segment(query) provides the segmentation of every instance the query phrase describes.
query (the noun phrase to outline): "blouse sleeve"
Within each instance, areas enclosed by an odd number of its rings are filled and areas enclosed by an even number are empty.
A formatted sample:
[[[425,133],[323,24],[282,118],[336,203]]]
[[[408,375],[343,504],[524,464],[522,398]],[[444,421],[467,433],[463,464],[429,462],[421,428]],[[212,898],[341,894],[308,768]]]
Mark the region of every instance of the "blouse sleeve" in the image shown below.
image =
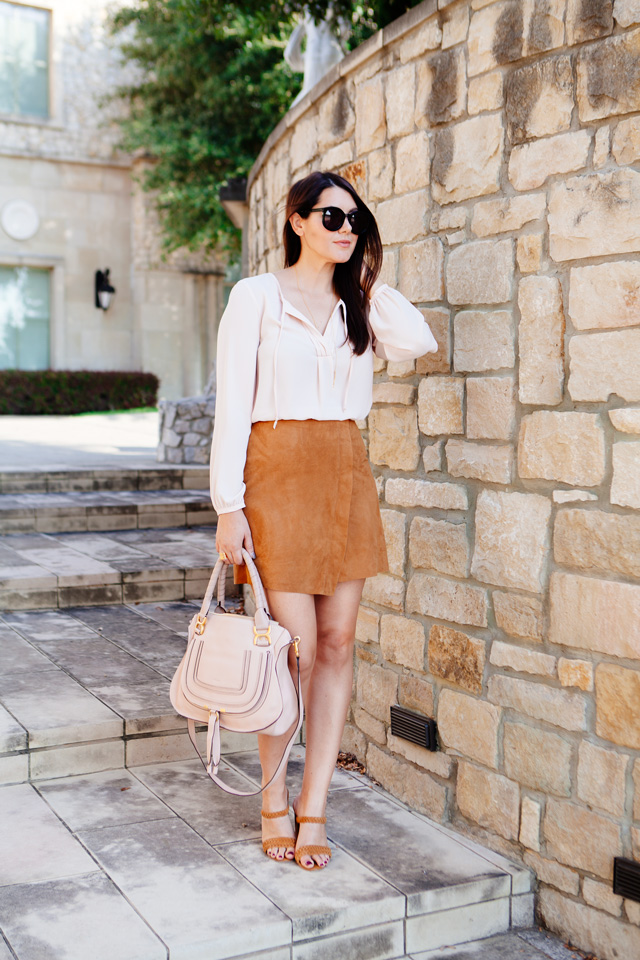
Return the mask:
[[[261,312],[258,304],[248,284],[240,280],[231,290],[228,302],[220,321],[217,340],[216,375],[217,381],[214,422],[210,466],[210,487],[212,503],[218,515],[245,507],[244,496],[246,487],[243,479],[247,448],[251,427],[257,375],[257,355],[260,336]]]
[[[438,345],[428,325],[420,311],[402,294],[385,283],[376,290],[371,299],[369,321],[377,341],[374,352],[380,358],[393,361],[410,360],[438,350]]]

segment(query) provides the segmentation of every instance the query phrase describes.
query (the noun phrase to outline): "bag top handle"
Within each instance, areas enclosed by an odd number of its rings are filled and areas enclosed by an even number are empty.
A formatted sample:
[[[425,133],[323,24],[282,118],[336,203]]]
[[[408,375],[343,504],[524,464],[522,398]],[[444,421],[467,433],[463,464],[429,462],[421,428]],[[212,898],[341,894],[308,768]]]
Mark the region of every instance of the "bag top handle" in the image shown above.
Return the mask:
[[[266,629],[271,618],[265,593],[257,567],[253,559],[246,549],[242,547],[243,558],[249,570],[256,603],[256,612],[254,618],[256,626],[260,629]],[[208,614],[216,586],[218,586],[218,603],[224,606],[225,592],[225,578],[222,574],[223,569],[231,563],[219,558],[213,569],[200,610],[200,617],[204,619]]]

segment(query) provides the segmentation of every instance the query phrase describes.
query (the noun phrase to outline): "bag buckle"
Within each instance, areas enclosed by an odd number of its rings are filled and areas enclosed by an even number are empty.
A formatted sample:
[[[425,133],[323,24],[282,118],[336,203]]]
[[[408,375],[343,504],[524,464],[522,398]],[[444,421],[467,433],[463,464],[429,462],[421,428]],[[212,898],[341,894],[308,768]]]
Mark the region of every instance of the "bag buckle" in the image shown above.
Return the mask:
[[[299,659],[299,645],[301,641],[301,639],[299,636],[295,636],[293,639],[294,650],[296,658]]]
[[[254,637],[253,641],[254,645],[265,647],[271,645],[271,626],[269,625],[266,631],[258,631],[254,622],[253,627]],[[267,641],[265,642],[258,642],[260,641]]]
[[[207,621],[207,616],[203,617],[199,614],[197,615],[196,624],[194,630],[195,634],[199,636],[203,635],[205,626]]]

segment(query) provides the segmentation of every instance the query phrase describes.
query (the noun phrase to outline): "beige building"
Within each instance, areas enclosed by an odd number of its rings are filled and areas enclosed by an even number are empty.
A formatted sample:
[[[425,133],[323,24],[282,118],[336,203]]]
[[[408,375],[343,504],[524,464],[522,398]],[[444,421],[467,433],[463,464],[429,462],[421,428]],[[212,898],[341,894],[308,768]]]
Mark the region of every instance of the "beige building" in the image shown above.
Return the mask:
[[[131,75],[131,67],[122,63],[117,44],[106,29],[107,11],[114,7],[105,0],[51,0],[41,5],[0,1],[0,368],[25,368],[146,370],[160,376],[160,395],[169,398],[196,394],[205,384],[214,358],[217,323],[224,304],[224,264],[178,253],[163,262],[152,203],[135,185],[136,162],[118,150],[117,105],[101,106],[102,97]],[[95,274],[108,268],[115,292],[107,311],[96,306]]]

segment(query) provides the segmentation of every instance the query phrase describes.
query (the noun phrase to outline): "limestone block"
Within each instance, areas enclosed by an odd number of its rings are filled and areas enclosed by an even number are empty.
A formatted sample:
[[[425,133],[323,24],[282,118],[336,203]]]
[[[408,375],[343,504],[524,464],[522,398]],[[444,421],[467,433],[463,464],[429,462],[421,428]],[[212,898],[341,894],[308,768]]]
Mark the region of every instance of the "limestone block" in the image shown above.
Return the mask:
[[[389,723],[389,710],[390,704],[396,702],[397,684],[398,678],[394,672],[377,665],[359,661],[357,669],[356,690],[357,703],[370,714],[382,722]]]
[[[549,797],[546,807],[543,830],[548,852],[562,863],[585,870],[607,879],[612,877],[613,857],[621,851],[621,839],[619,826],[611,821],[574,803]]]
[[[458,768],[456,795],[459,810],[466,818],[494,832],[508,840],[517,840],[519,827],[519,817],[520,793],[518,784],[498,774],[484,770],[462,760]]]
[[[463,415],[464,379],[456,377],[430,377],[420,381],[418,393],[418,425],[421,432],[429,436],[435,436],[443,434],[460,434],[464,432]]]
[[[448,310],[439,307],[437,308],[421,308],[422,313],[438,345],[438,350],[434,353],[424,355],[416,360],[416,372],[421,375],[435,373],[449,373],[451,365],[450,315]]]
[[[562,657],[558,659],[558,676],[563,687],[574,687],[586,691],[591,691],[594,687],[594,665],[589,661],[573,659],[568,659]]]
[[[422,190],[399,197],[394,197],[378,204],[376,211],[376,217],[382,239],[384,244],[407,243],[426,233],[427,197],[426,191]]]
[[[445,746],[463,755],[493,768],[498,768],[498,733],[501,711],[494,706],[476,698],[445,688],[441,691],[438,703],[437,723],[440,737]]]
[[[356,106],[355,110],[356,118],[355,130],[356,152],[359,157],[368,152],[384,145],[387,131],[382,77],[378,76],[359,84],[356,88]]]
[[[543,566],[547,551],[551,505],[547,498],[533,494],[484,490],[478,496],[476,511],[476,538],[471,570],[473,575],[480,581],[503,586],[519,588],[533,592],[541,592],[542,586]]]
[[[367,711],[356,705],[353,706],[353,717],[357,727],[363,732],[368,739],[385,746],[387,740],[387,736],[386,727],[384,723],[370,715]]]
[[[396,576],[403,576],[406,557],[406,515],[400,511],[384,509],[381,512],[389,563],[389,571]]]
[[[378,635],[380,615],[374,610],[368,607],[361,605],[358,611],[355,634],[356,640],[367,643],[378,642]]]
[[[550,192],[549,205],[550,254],[555,261],[622,254],[640,250],[640,233],[637,228],[640,212],[640,173],[629,169],[617,169],[613,171],[575,177],[553,185]]]
[[[373,384],[373,403],[385,403],[411,405],[414,401],[415,397],[415,387],[410,384],[399,384],[388,381]]]
[[[563,896],[550,888],[541,888],[538,901],[541,919],[549,929],[574,943],[580,943],[581,947],[601,957],[632,957],[640,954],[640,930],[581,903]]]
[[[434,701],[433,688],[432,684],[425,680],[407,675],[401,675],[399,681],[398,702],[407,708],[423,714],[426,716],[433,716],[434,712]]]
[[[463,42],[466,38],[469,25],[469,10],[467,6],[459,6],[445,12],[442,21],[442,29],[443,33],[442,44],[443,49],[447,49],[450,47]]]
[[[468,506],[468,498],[466,489],[463,485],[445,482],[423,481],[414,479],[392,478],[386,481],[385,490],[385,500],[392,505],[411,507],[422,507],[427,509],[466,510]]]
[[[571,125],[571,118],[574,105],[573,94],[573,80],[571,58],[565,56],[541,61],[515,69],[508,77],[505,86],[507,128],[510,140],[515,144],[568,130]]]
[[[541,676],[556,677],[556,658],[547,654],[529,650],[523,647],[494,640],[491,648],[490,661],[494,666],[511,669],[518,672],[534,674]]]
[[[409,537],[409,554],[412,565],[417,568],[428,568],[445,574],[463,579],[468,575],[469,550],[465,523],[452,523],[425,517],[414,517],[411,523]]]
[[[394,378],[402,378],[412,376],[415,372],[415,360],[406,360],[404,361],[387,361],[386,366],[388,376]]]
[[[439,209],[434,212],[431,217],[430,228],[432,232],[448,230],[459,230],[465,228],[467,219],[467,209],[463,206],[459,207],[455,207]]]
[[[486,439],[509,440],[514,433],[516,410],[515,385],[512,377],[479,377],[467,379],[467,436],[471,439]]]
[[[520,829],[519,840],[522,845],[531,850],[539,851],[540,847],[540,829],[541,807],[540,803],[532,798],[528,797],[523,797],[521,808]]]
[[[432,169],[432,194],[435,201],[441,204],[456,203],[469,198],[481,196],[497,192],[499,188],[499,179],[503,153],[504,133],[500,115],[482,115],[462,122],[451,128],[440,130],[435,136],[435,151]]]
[[[569,345],[570,371],[568,390],[573,400],[606,401],[612,393],[628,401],[640,401],[640,330],[621,331],[582,335],[572,337]]]
[[[514,269],[514,257],[513,240],[500,240],[498,241],[478,241],[462,245],[451,252],[448,260],[446,272],[447,295],[450,302],[454,304],[485,304],[502,303],[511,300]]]
[[[606,39],[598,43],[585,46],[579,52],[577,62],[577,96],[580,119],[583,123],[613,115],[632,113],[640,109],[640,71],[638,67],[640,56],[640,29]]]
[[[417,421],[415,407],[389,406],[372,409],[369,418],[369,457],[372,463],[381,465],[385,464],[395,470],[415,470],[419,461],[419,451]]]
[[[418,127],[431,127],[438,124],[447,123],[461,116],[465,108],[467,88],[466,79],[466,66],[463,48],[456,50],[443,50],[418,62],[418,82],[416,102],[415,121]]]
[[[386,146],[369,154],[367,159],[368,177],[368,201],[384,200],[390,196],[392,189],[394,171],[390,147]]]
[[[566,22],[567,44],[572,45],[610,35],[613,29],[613,0],[572,0],[568,0]]]
[[[414,809],[437,820],[443,819],[447,798],[446,788],[431,777],[429,772],[417,769],[404,760],[400,760],[371,744],[367,750],[366,765],[368,773],[394,795]]]
[[[481,694],[485,659],[485,642],[481,640],[444,626],[435,625],[431,627],[429,636],[428,657],[429,671],[432,675],[440,677],[457,686],[474,693]]]
[[[394,188],[397,195],[420,189],[428,185],[430,168],[430,148],[428,134],[424,131],[418,131],[399,140],[396,146],[395,177]]]
[[[553,491],[552,496],[553,502],[560,503],[597,501],[598,497],[596,493],[580,490],[569,490],[561,489]]]
[[[582,695],[550,687],[543,683],[530,681],[517,678],[495,675],[488,680],[488,698],[489,702],[511,709],[526,716],[552,724],[566,730],[580,731],[586,729],[587,722],[586,709],[587,703]]]
[[[622,408],[609,411],[609,417],[614,428],[618,431],[624,433],[640,435],[640,408]]]
[[[549,0],[542,5],[533,0],[503,0],[488,6],[482,2],[472,7],[478,11],[472,17],[468,38],[469,70],[470,77],[484,72],[496,66],[516,61],[526,56],[532,56],[562,45],[564,37],[564,0]]]
[[[591,266],[571,268],[570,275],[569,315],[575,327],[580,330],[600,328],[633,326],[640,325],[640,263],[636,261],[619,261]]]
[[[640,821],[640,760],[635,760],[633,768],[634,795],[633,816],[634,819]]]
[[[577,797],[588,805],[620,817],[624,816],[625,802],[625,779],[629,756],[584,741],[579,745],[577,776]]]
[[[412,62],[398,67],[386,74],[385,81],[386,114],[387,120],[387,134],[389,139],[408,134],[413,132],[416,90],[415,66]]]
[[[613,444],[613,477],[611,487],[611,502],[617,505],[640,509],[640,442],[634,441],[632,442],[619,442]]]
[[[570,647],[631,659],[640,659],[640,585],[629,584],[560,572],[554,572],[550,581],[550,642]]]
[[[366,579],[363,591],[363,599],[394,610],[403,611],[405,595],[405,584],[403,579],[379,573],[376,577]]]
[[[543,608],[540,600],[520,595],[494,591],[492,596],[497,626],[507,634],[540,642],[543,638],[544,624]]]
[[[605,473],[605,445],[604,432],[598,415],[574,412],[537,411],[522,418],[518,448],[518,470],[521,478],[556,480],[574,485],[595,486],[603,481]]]
[[[564,509],[557,513],[554,531],[554,556],[557,563],[585,570],[589,572],[618,573],[631,578],[640,578],[640,517],[627,516],[609,513],[598,510]]]
[[[556,734],[520,723],[505,722],[503,735],[504,767],[507,776],[525,786],[542,793],[568,797],[571,792],[571,767],[573,750],[570,742]]]
[[[442,38],[442,30],[436,18],[430,18],[422,23],[419,27],[403,37],[403,41],[397,50],[402,64],[418,57],[422,57],[426,51],[439,49]]]
[[[316,155],[318,148],[318,121],[316,115],[306,119],[300,119],[293,129],[289,153],[292,172],[296,170],[308,162]]]
[[[455,623],[479,626],[487,626],[487,601],[486,592],[480,588],[465,583],[461,583],[422,573],[416,573],[411,577],[406,594],[406,612],[419,614]]]
[[[613,139],[612,152],[618,164],[622,165],[637,162],[640,158],[640,118],[636,116],[622,121],[616,127]]]
[[[395,754],[399,754],[419,766],[445,779],[450,777],[454,764],[453,760],[441,751],[433,752],[393,735],[389,732],[387,739],[387,747]]]
[[[503,78],[500,70],[473,78],[469,83],[467,112],[472,116],[487,111],[497,110],[501,108],[503,103]]]
[[[614,916],[620,916],[623,902],[623,898],[612,893],[607,885],[593,880],[586,876],[583,880],[583,896],[585,901],[589,904],[601,910],[605,910]]]
[[[510,311],[475,311],[469,310],[459,312],[454,319],[454,349],[453,354],[454,368],[455,372],[481,372],[513,367],[515,363],[514,332],[513,316]]]
[[[517,147],[512,151],[509,163],[509,179],[517,191],[530,190],[541,186],[549,176],[577,171],[586,166],[592,135],[586,131],[579,132],[562,134]]]
[[[424,671],[425,634],[423,625],[417,621],[412,619],[393,615],[382,615],[380,625],[380,644],[383,657],[388,661],[422,672]]]
[[[474,206],[471,226],[474,233],[478,236],[483,237],[505,232],[520,230],[526,223],[540,219],[544,216],[546,209],[546,197],[542,194],[532,194],[503,199],[484,201],[478,203]]]
[[[597,128],[595,140],[593,159],[593,167],[597,169],[605,165],[609,161],[610,143],[610,131],[608,126]]]
[[[543,234],[527,234],[518,237],[517,242],[517,246],[516,257],[518,268],[522,273],[533,273],[538,271],[542,268],[543,245]]]
[[[353,137],[355,126],[355,115],[348,85],[343,83],[336,87],[334,91],[323,96],[318,103],[318,146],[320,153],[325,153],[328,148],[345,144]],[[353,159],[349,155],[348,160]]]
[[[618,24],[623,27],[627,27],[640,22],[640,0],[615,0],[614,7],[614,17]]]
[[[444,294],[444,254],[441,240],[431,237],[414,243],[405,244],[400,248],[399,259],[399,287],[404,296],[414,303],[441,300]]]
[[[444,441],[438,441],[425,447],[423,451],[423,466],[426,473],[442,470],[442,456],[444,445]]]
[[[487,482],[505,484],[510,483],[513,477],[514,465],[514,451],[510,445],[479,444],[462,440],[453,439],[447,441],[445,449],[447,459],[448,471],[452,476],[481,480]]]
[[[519,328],[519,349],[520,359],[519,382],[519,398],[522,403],[555,405],[562,401],[564,375],[563,356],[564,318],[560,283],[556,278],[532,276],[522,279],[519,284],[518,301],[521,316]]]
[[[526,851],[524,855],[524,862],[533,869],[540,883],[548,884],[567,893],[577,896],[579,891],[580,878],[579,874],[559,864],[555,861],[545,859],[534,852]]]

